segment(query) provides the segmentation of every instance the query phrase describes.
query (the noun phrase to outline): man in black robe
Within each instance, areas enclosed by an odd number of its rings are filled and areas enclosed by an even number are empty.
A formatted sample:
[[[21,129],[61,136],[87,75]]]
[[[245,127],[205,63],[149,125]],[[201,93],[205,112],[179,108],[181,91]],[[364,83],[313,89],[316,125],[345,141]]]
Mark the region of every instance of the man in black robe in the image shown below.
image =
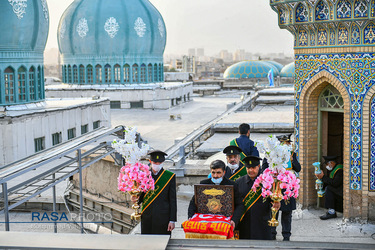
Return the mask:
[[[256,156],[249,156],[243,159],[247,172],[248,174],[236,180],[241,195],[245,206],[245,212],[238,226],[239,232],[239,239],[244,239],[271,240],[271,228],[268,224],[268,222],[271,218],[271,207],[280,208],[280,202],[276,202],[272,205],[270,197],[263,201],[261,194],[261,187],[258,192],[254,192],[251,190],[255,180],[260,174],[260,158]]]
[[[343,164],[337,164],[337,156],[322,156],[325,160],[325,165],[327,170],[327,174],[326,176],[322,170],[322,174],[316,174],[317,178],[322,180],[324,184],[325,190],[325,206],[328,210],[326,214],[319,217],[321,220],[325,220],[337,217],[336,211],[342,212],[343,206]]]
[[[151,166],[152,177],[155,182],[155,188],[157,185],[157,180],[163,175],[160,179],[165,178],[166,181],[160,184],[159,190],[162,190],[150,204],[143,210],[141,218],[141,234],[171,234],[171,232],[175,227],[175,223],[177,220],[177,211],[176,188],[176,179],[175,174],[167,170],[164,170],[162,166],[167,154],[158,150],[156,150],[149,153]],[[143,202],[146,194],[142,193],[139,200],[139,204]],[[151,197],[151,200],[155,197]]]
[[[241,162],[241,157],[240,155],[242,151],[239,147],[230,145],[225,148],[224,147],[223,153],[226,154],[227,164],[225,171],[225,176],[226,178],[234,181],[240,177],[246,174],[246,170],[243,168],[243,164]]]
[[[235,182],[230,180],[225,177],[225,167],[226,167],[224,162],[220,160],[215,160],[210,164],[211,174],[211,178],[207,179],[201,181],[200,184],[223,185],[230,185],[234,186],[234,212],[232,217],[231,224],[234,228],[238,223],[241,216],[243,212],[243,205],[241,197],[238,191],[238,187]],[[195,203],[195,196],[193,196],[190,202],[188,209],[188,218],[190,219],[197,211],[197,207]]]

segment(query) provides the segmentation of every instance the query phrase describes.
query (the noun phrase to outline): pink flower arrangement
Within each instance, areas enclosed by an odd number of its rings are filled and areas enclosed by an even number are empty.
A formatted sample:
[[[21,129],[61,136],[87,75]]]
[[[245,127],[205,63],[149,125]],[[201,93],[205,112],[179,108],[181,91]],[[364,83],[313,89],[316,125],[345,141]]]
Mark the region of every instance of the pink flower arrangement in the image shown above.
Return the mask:
[[[139,162],[133,164],[127,163],[121,168],[118,179],[118,189],[123,192],[128,192],[133,191],[138,192],[146,192],[150,190],[154,190],[154,181],[152,177],[148,166]]]
[[[275,186],[279,185],[280,189],[282,189],[282,200],[288,200],[292,197],[297,198],[298,196],[298,192],[300,185],[299,186],[300,181],[292,172],[284,169],[278,169],[272,170],[268,167],[255,181],[252,188],[255,193],[256,188],[262,185],[262,196],[265,198],[272,195],[275,191]]]

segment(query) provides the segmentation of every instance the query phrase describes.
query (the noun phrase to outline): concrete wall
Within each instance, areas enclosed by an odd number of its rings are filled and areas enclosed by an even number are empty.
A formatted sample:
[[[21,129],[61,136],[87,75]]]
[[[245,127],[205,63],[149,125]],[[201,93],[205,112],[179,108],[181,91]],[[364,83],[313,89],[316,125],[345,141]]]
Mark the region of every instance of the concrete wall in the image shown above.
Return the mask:
[[[148,88],[134,87],[134,89],[128,88],[113,88],[115,87],[107,88],[85,88],[84,86],[81,88],[46,88],[46,96],[50,98],[73,98],[98,96],[110,98],[111,101],[120,101],[123,109],[131,108],[131,102],[136,102],[143,101],[143,108],[148,109],[168,109],[171,104],[171,99],[181,98],[182,100],[186,99],[193,94],[193,85],[190,81],[189,83],[171,84],[162,85],[158,87]]]
[[[52,148],[52,134],[61,132],[62,143],[68,140],[68,129],[76,128],[76,136],[81,136],[81,125],[88,124],[88,131],[93,131],[93,122],[100,121],[100,126],[110,127],[111,122],[110,118],[109,99],[96,101],[87,101],[83,104],[75,105],[68,108],[47,108],[34,111],[25,110],[25,112],[17,111],[18,115],[7,115],[0,117],[0,145],[1,149],[0,158],[0,165],[5,165],[31,155],[35,153],[34,139],[42,137],[45,137],[45,148]],[[54,106],[54,101],[48,101],[47,105]]]
[[[117,180],[119,173],[121,167],[114,164],[113,158],[107,156],[107,157],[100,161],[83,170],[83,174],[82,179],[83,188],[90,193],[95,195],[100,194],[100,196],[103,196],[108,199],[112,199],[117,202],[125,202],[130,200],[128,194],[118,191],[118,184]],[[72,181],[75,187],[79,187],[79,175],[75,174]]]

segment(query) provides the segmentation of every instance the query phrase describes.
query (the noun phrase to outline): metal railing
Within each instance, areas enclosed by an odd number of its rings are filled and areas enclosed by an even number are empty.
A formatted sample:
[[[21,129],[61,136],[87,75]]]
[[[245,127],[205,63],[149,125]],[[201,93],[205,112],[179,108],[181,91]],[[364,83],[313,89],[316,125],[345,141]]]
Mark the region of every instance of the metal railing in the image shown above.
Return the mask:
[[[88,149],[82,150],[83,148],[92,144],[105,137],[112,136],[123,138],[124,126],[119,126],[113,129],[103,127],[72,140],[42,151],[38,153],[7,165],[0,168],[0,183],[2,187],[2,193],[0,193],[0,200],[3,204],[0,211],[0,214],[5,214],[5,230],[9,232],[9,211],[14,208],[28,201],[34,197],[51,188],[53,193],[53,209],[56,213],[56,185],[79,172],[80,184],[79,182],[80,196],[80,209],[81,215],[83,214],[82,193],[82,170],[88,167],[109,155],[116,161],[118,160],[112,147],[110,142],[102,142]],[[80,221],[81,227],[81,233],[83,233],[83,218],[82,216]],[[31,170],[36,170],[35,175],[27,176]],[[9,185],[11,181],[17,182],[14,186]],[[57,232],[56,222],[53,230]],[[17,177],[21,181],[16,181]]]

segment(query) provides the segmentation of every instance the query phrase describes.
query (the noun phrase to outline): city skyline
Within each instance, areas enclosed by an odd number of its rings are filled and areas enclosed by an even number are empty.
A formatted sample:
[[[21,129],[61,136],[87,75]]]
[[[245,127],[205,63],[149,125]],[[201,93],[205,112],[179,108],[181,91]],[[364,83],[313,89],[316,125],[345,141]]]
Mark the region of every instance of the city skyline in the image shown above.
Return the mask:
[[[234,0],[230,2],[225,0],[209,0],[201,1],[197,0],[181,1],[176,5],[176,0],[149,0],[163,16],[167,29],[167,42],[165,54],[187,54],[189,48],[204,48],[205,55],[212,56],[224,49],[233,52],[239,49],[243,49],[252,53],[278,53],[293,54],[293,37],[287,30],[280,30],[277,24],[277,14],[273,11],[269,5],[269,1],[260,1]],[[55,0],[47,0],[50,14],[50,27],[46,50],[58,47],[57,40],[57,28],[61,16],[66,9],[74,0],[67,0],[63,1]]]

